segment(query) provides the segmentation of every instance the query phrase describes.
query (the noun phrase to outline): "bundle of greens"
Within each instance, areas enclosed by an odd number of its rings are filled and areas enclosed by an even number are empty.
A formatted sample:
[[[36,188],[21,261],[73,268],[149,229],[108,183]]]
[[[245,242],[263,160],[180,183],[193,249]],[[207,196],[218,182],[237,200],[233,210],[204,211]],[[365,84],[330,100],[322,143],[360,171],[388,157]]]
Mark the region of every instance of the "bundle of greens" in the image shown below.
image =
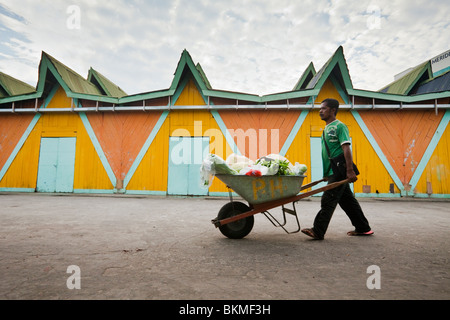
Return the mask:
[[[306,165],[297,163],[293,166],[289,161],[289,160],[279,155],[268,155],[270,156],[262,157],[256,161],[257,166],[258,164],[272,169],[277,168],[277,171],[275,172],[272,171],[272,174],[277,175],[302,175],[307,169]]]
[[[289,169],[290,162],[287,160],[276,160],[269,158],[264,157],[257,160],[256,163],[269,168],[274,168],[278,167],[278,169],[274,175],[293,175]]]

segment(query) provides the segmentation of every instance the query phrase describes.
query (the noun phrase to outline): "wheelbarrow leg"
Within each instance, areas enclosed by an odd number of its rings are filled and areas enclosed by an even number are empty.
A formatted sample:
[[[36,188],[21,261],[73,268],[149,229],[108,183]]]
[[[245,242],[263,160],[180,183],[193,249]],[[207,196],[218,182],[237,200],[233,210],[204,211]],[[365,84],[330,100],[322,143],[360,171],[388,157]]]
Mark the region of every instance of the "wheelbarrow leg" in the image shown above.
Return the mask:
[[[299,232],[301,228],[296,209],[295,205],[295,201],[291,204],[293,205],[293,209],[286,208],[283,204],[282,206],[282,210],[283,222],[281,223],[268,211],[267,210],[262,212],[267,219],[275,226],[277,227],[281,227],[286,233],[290,234]],[[286,217],[286,213],[294,216],[297,224],[297,229],[293,231],[289,231],[284,227],[287,221]]]

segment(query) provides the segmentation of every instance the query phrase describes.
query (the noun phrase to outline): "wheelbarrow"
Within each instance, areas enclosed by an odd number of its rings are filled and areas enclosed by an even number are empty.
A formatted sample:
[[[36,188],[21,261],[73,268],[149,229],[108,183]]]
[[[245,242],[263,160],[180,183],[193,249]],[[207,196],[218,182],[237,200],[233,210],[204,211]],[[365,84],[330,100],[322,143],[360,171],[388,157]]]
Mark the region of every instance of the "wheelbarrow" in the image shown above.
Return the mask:
[[[251,232],[254,224],[254,214],[263,213],[266,218],[276,227],[280,227],[288,234],[300,232],[300,224],[295,205],[300,200],[318,193],[335,188],[350,181],[347,179],[332,183],[314,190],[300,193],[302,191],[310,188],[325,180],[323,179],[303,185],[304,175],[296,176],[262,176],[230,175],[219,174],[215,176],[220,180],[225,183],[229,191],[230,202],[226,204],[220,209],[217,217],[211,221],[220,230],[222,234],[229,238],[238,239],[245,237]],[[291,231],[287,229],[286,224],[288,220],[286,214],[294,216],[297,228]],[[282,221],[280,221],[268,211],[281,205],[282,213]],[[233,191],[247,201],[248,205],[242,202],[237,201],[233,201],[232,191]],[[292,209],[285,206],[292,203]]]

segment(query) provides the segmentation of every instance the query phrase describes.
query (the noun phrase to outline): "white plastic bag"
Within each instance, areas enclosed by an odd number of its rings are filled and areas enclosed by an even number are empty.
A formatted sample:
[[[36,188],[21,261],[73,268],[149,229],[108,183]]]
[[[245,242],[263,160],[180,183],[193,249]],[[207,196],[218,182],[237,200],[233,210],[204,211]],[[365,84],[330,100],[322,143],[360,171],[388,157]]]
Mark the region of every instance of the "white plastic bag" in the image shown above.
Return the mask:
[[[207,188],[211,185],[213,179],[216,174],[237,174],[237,171],[229,167],[227,163],[219,156],[213,154],[209,154],[204,160],[200,168],[200,182],[202,187]]]

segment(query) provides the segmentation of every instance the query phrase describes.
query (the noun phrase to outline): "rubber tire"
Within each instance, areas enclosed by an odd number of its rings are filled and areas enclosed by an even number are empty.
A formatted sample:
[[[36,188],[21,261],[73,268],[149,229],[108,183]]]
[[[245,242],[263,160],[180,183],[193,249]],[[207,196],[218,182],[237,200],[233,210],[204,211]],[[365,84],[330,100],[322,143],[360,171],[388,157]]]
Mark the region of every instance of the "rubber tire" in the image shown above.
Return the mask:
[[[239,239],[243,238],[249,234],[253,227],[254,223],[254,215],[220,226],[219,225],[219,229],[223,235],[229,238],[234,239]],[[247,205],[241,202],[229,202],[221,208],[218,214],[218,220],[226,219],[239,214],[249,211],[250,209]]]

